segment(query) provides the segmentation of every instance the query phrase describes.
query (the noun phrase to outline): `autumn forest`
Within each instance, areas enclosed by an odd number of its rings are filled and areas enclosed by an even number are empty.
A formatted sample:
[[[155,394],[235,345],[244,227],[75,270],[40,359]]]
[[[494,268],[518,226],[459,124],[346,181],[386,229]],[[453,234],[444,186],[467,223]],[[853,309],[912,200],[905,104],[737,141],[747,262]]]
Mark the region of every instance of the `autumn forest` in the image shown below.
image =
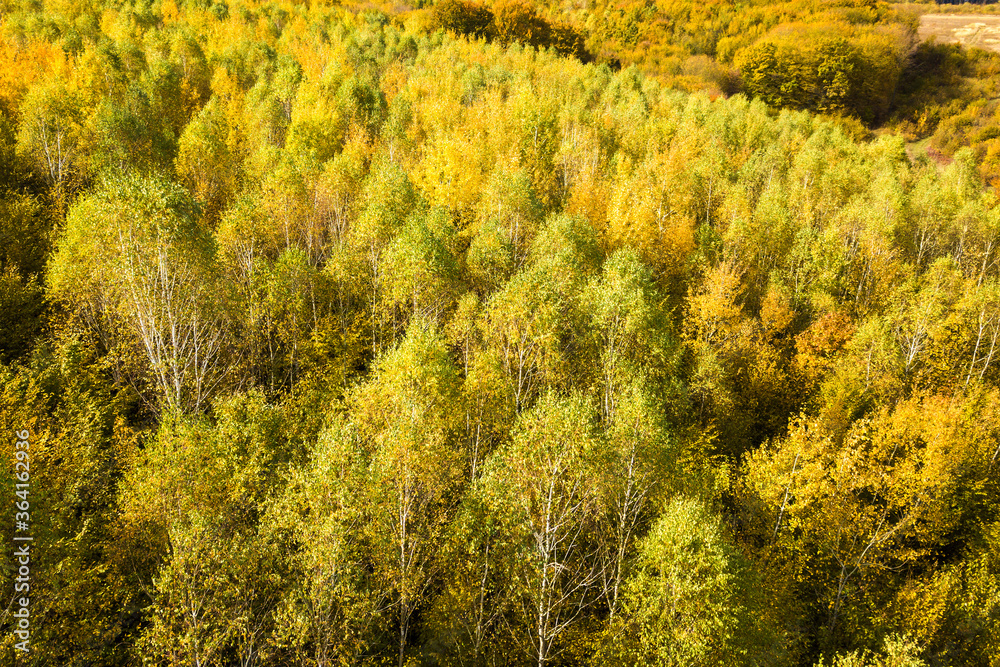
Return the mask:
[[[0,506],[0,664],[50,666],[691,666],[922,667],[1000,664],[1000,53],[916,39],[922,7],[869,0],[543,2],[442,0],[413,4],[237,0],[0,0]],[[18,647],[18,571],[19,500],[30,504],[30,651]]]

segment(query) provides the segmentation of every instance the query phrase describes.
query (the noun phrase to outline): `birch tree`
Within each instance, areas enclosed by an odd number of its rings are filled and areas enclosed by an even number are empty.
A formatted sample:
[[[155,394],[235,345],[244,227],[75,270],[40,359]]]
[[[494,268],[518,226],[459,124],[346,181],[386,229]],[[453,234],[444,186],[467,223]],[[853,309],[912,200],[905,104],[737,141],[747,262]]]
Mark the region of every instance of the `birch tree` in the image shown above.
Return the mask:
[[[271,509],[268,520],[275,535],[287,532],[296,549],[291,563],[295,574],[276,610],[276,639],[298,659],[320,667],[357,662],[374,641],[373,625],[385,620],[386,591],[376,586],[367,572],[362,538],[365,521],[364,485],[369,463],[355,426],[340,416],[323,430],[307,464],[293,471],[287,492]]]
[[[670,459],[670,441],[665,429],[662,412],[640,378],[636,378],[631,385],[619,391],[615,399],[617,407],[614,421],[607,425],[606,440],[598,459],[600,479],[601,505],[600,525],[596,540],[598,550],[600,592],[612,620],[620,610],[623,587],[632,563],[636,541],[648,528],[654,509],[670,485],[669,476],[675,470]]]
[[[494,456],[486,484],[496,512],[509,516],[511,530],[521,546],[515,569],[518,585],[516,596],[523,624],[518,633],[521,644],[534,663],[541,667],[555,659],[561,653],[560,639],[591,605],[599,576],[596,558],[590,540],[598,510],[598,496],[591,460],[598,446],[598,438],[594,430],[594,413],[581,395],[563,398],[548,392],[537,405],[518,419],[512,444]]]
[[[21,149],[32,157],[37,167],[50,186],[62,187],[73,173],[74,168],[80,159],[79,148],[83,110],[82,101],[67,85],[56,82],[39,83],[29,91],[22,104],[23,119],[18,143]]]
[[[72,303],[97,302],[92,309],[102,318],[118,322],[135,341],[147,361],[148,376],[159,395],[155,408],[175,411],[196,412],[204,408],[208,399],[224,384],[228,374],[227,347],[228,297],[224,283],[216,279],[214,242],[198,224],[194,206],[184,189],[164,181],[133,176],[112,176],[92,194],[78,201],[69,213],[66,231],[56,250],[50,280],[58,296]],[[93,292],[78,291],[78,282],[91,285]]]
[[[462,477],[461,453],[452,445],[459,415],[457,374],[439,334],[425,320],[414,320],[401,344],[378,361],[373,379],[352,396],[353,413],[370,452],[371,464],[367,497],[370,503],[367,538],[372,546],[371,557],[381,586],[391,592],[391,603],[397,622],[397,664],[402,667],[406,660],[411,619],[434,581],[439,565],[435,557],[450,510],[449,500]]]
[[[641,541],[636,574],[628,580],[625,624],[618,639],[621,660],[632,663],[660,667],[715,665],[781,664],[782,658],[776,639],[762,615],[761,598],[754,593],[755,578],[747,563],[726,540],[722,526],[698,501],[691,498],[677,497],[669,502],[649,532]]]

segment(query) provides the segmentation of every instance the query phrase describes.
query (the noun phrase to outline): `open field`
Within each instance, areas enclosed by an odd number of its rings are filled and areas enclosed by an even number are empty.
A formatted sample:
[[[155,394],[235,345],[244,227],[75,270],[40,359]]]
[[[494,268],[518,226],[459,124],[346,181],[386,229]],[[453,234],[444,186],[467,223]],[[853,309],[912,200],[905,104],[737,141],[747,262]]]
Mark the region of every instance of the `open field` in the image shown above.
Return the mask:
[[[922,40],[935,36],[939,43],[959,43],[969,47],[975,47],[1000,52],[1000,16],[993,16],[978,14],[929,14],[921,16],[918,34]]]

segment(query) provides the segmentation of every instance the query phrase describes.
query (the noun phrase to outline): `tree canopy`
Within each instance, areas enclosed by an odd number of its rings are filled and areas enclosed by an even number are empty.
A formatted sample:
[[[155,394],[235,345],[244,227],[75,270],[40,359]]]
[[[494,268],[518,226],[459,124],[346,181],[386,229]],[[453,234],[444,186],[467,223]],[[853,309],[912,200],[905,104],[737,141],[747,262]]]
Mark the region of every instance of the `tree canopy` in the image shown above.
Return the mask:
[[[726,96],[677,90],[625,58],[616,65],[543,4],[446,2],[405,14],[319,3],[177,1],[37,4],[0,3],[0,429],[31,431],[33,524],[32,648],[37,665],[645,665],[990,664],[1000,652],[1000,352],[1000,208],[978,146],[956,146],[947,165],[908,149],[905,136],[866,133],[834,113],[879,123],[892,113],[908,37],[899,14],[881,3],[751,5],[746,21],[728,4],[595,6],[589,30],[640,50],[650,31],[665,31],[683,53],[740,64],[747,92]],[[14,546],[6,540],[0,586],[13,590]],[[15,453],[9,448],[0,481],[13,499]],[[6,613],[0,647],[13,652],[12,616]]]

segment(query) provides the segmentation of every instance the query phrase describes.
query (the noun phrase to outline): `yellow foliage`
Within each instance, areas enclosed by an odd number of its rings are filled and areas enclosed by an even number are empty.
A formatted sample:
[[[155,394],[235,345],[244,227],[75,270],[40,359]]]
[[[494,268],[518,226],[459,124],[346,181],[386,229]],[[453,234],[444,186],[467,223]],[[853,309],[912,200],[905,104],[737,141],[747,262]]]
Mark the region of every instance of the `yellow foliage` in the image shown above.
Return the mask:
[[[22,46],[4,34],[0,32],[0,61],[3,65],[0,69],[0,110],[13,115],[27,89],[36,81],[43,77],[63,71],[67,68],[66,53],[56,45],[42,40],[32,40]]]
[[[630,246],[638,249],[647,263],[655,267],[666,276],[676,276],[683,272],[688,255],[694,247],[694,219],[681,208],[681,200],[661,170],[648,163],[637,168],[623,162],[620,166],[609,198],[606,239],[609,249]]]

